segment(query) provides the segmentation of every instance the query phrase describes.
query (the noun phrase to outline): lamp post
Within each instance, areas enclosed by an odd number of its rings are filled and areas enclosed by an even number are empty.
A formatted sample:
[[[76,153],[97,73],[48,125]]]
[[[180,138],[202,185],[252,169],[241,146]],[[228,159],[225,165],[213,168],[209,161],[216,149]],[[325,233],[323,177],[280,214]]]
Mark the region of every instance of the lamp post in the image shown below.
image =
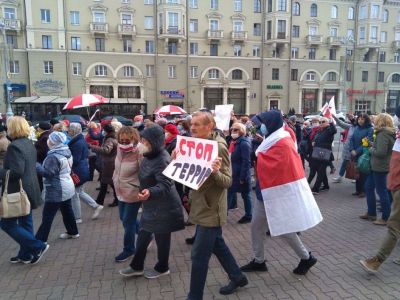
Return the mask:
[[[5,29],[5,25],[4,23],[0,23],[0,29],[3,39],[3,47],[1,47],[3,50],[4,66],[4,70],[6,89],[5,96],[6,94],[6,103],[7,109],[6,113],[7,117],[11,117],[14,115],[12,109],[11,105],[12,95],[12,90],[10,76],[10,69],[9,71],[10,63],[9,59],[8,50]]]

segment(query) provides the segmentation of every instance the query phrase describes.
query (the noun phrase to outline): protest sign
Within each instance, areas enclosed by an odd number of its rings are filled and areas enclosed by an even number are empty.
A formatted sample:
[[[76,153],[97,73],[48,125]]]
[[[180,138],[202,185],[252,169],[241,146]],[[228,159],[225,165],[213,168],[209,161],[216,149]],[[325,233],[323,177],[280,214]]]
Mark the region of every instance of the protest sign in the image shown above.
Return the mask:
[[[171,162],[163,172],[164,175],[178,182],[195,190],[199,188],[210,175],[212,172],[211,164],[218,156],[218,145],[216,141],[204,139],[190,138],[192,137],[177,136],[177,141],[176,148],[177,154],[176,159]]]
[[[221,130],[224,131],[228,131],[229,129],[229,125],[231,117],[231,113],[233,110],[234,105],[233,104],[229,104],[227,105],[216,105],[215,108],[215,115],[216,127]]]

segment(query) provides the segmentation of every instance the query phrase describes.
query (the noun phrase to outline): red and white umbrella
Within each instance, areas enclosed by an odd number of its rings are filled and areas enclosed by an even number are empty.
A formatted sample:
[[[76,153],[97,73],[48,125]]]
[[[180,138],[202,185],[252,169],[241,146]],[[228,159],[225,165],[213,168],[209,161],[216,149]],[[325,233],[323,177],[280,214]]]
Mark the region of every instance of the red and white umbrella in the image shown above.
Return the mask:
[[[74,109],[78,108],[85,107],[93,106],[106,103],[109,102],[103,96],[94,94],[82,94],[72,98],[64,107],[63,109],[65,110],[70,109]]]
[[[181,107],[173,105],[167,105],[159,108],[154,111],[154,114],[161,115],[177,115],[186,114],[186,111],[181,108]]]

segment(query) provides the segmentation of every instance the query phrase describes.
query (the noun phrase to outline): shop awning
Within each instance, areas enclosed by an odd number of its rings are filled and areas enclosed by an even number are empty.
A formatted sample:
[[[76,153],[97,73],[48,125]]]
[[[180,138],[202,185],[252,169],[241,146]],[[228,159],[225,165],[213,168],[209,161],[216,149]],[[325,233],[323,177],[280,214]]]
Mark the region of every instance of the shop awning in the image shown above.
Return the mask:
[[[42,96],[40,97],[36,96],[33,96],[29,97],[23,97],[17,98],[13,100],[13,104],[65,104],[72,98],[64,98],[57,96]],[[146,103],[143,99],[127,98],[111,98],[107,104],[146,104]]]
[[[23,97],[17,98],[12,101],[13,105],[14,103],[17,104],[23,104],[30,103],[35,100],[39,98],[36,96],[32,96],[30,97]]]
[[[54,100],[50,103],[55,104],[65,104],[72,98],[58,98]]]
[[[51,102],[59,97],[57,96],[44,96],[40,97],[36,99],[31,102],[33,104],[46,104],[53,103]]]

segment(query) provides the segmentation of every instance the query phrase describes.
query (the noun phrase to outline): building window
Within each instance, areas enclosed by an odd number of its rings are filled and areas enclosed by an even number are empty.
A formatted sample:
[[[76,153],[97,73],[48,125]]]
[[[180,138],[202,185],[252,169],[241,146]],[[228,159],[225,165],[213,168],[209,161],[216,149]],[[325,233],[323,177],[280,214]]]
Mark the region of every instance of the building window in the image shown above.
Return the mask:
[[[298,69],[291,69],[291,81],[297,81],[298,79]]]
[[[261,0],[254,0],[254,13],[261,13]]]
[[[146,53],[154,53],[154,41],[146,41],[145,44]]]
[[[253,26],[253,35],[256,36],[261,36],[261,23],[254,23]]]
[[[287,0],[278,0],[278,11],[286,11],[287,9]]]
[[[132,51],[132,39],[130,38],[123,38],[123,51],[126,53],[131,53]]]
[[[242,12],[242,0],[234,0],[234,11],[237,12]]]
[[[121,14],[121,20],[122,24],[127,25],[132,25],[132,14],[123,14],[125,13]]]
[[[312,60],[315,60],[316,58],[316,48],[309,48],[308,53],[308,58]]]
[[[72,74],[76,76],[81,76],[82,74],[82,69],[81,62],[73,62],[72,65]]]
[[[291,52],[291,58],[294,59],[298,59],[299,57],[299,48],[297,47],[292,47]]]
[[[365,31],[365,27],[360,27],[359,30],[359,35],[360,43],[365,43],[365,35],[366,37]]]
[[[153,5],[154,4],[153,0],[144,0],[144,4],[147,5]]]
[[[12,20],[16,19],[16,10],[15,8],[5,7],[4,10],[4,18],[7,19],[12,19]]]
[[[17,49],[18,47],[17,36],[14,34],[6,34],[6,41],[7,45],[10,45],[13,49]]]
[[[70,11],[70,21],[71,25],[79,25],[80,23],[80,15],[79,11]]]
[[[168,42],[168,54],[177,54],[177,42]]]
[[[218,56],[218,44],[216,43],[211,43],[210,46],[210,56]]]
[[[233,46],[233,50],[234,56],[241,56],[242,54],[242,46],[240,44],[236,44]]]
[[[190,66],[190,77],[193,78],[198,78],[198,66]]]
[[[353,7],[349,7],[348,10],[348,19],[350,20],[354,20],[354,16],[355,14],[354,9]]]
[[[213,9],[217,10],[218,8],[218,0],[210,0],[210,8]]]
[[[277,29],[277,38],[280,39],[285,39],[286,37],[286,20],[278,20]]]
[[[71,37],[71,49],[74,50],[81,50],[81,48],[80,37]]]
[[[377,40],[378,31],[378,27],[376,26],[371,26],[370,38],[370,42],[377,44],[375,43],[379,42]]]
[[[198,0],[189,0],[189,8],[196,9],[198,8]]]
[[[397,21],[396,19],[398,25],[399,23],[400,25],[400,12],[398,12],[397,15]]]
[[[232,80],[242,80],[243,78],[243,72],[241,71],[242,70],[236,69],[232,71]]]
[[[293,5],[292,11],[294,16],[300,16],[300,4],[299,2],[295,2]]]
[[[365,19],[367,16],[367,8],[364,4],[364,6],[361,6],[359,14],[359,19]]]
[[[333,72],[329,72],[327,76],[327,81],[336,81],[336,73]]]
[[[332,37],[336,37],[338,36],[337,31],[338,33],[338,28],[336,27],[331,27],[330,30],[330,36]]]
[[[267,40],[270,40],[272,36],[272,21],[267,21]]]
[[[253,68],[253,80],[260,80],[260,68]]]
[[[96,65],[95,68],[95,76],[107,76],[107,66],[103,65]]]
[[[210,69],[208,72],[208,78],[211,79],[219,79],[219,70],[217,69]]]
[[[295,38],[299,38],[300,34],[300,26],[296,25],[293,25],[292,28],[292,36]]]
[[[346,70],[346,80],[347,82],[351,82],[352,75],[352,71],[350,70]]]
[[[177,77],[176,74],[176,66],[174,65],[169,65],[168,68],[168,78],[169,78],[173,79]]]
[[[353,41],[354,39],[354,30],[352,29],[348,29],[347,32],[347,37],[349,41]]]
[[[174,34],[178,34],[178,13],[174,13],[170,12],[168,14],[168,33]]]
[[[386,43],[387,41],[387,32],[385,31],[381,31],[380,38],[380,42],[382,43]]]
[[[145,20],[144,25],[146,30],[152,30],[154,28],[153,25],[153,16],[145,16],[144,22]]]
[[[279,69],[277,68],[272,68],[272,80],[279,80]]]
[[[317,36],[318,30],[318,26],[309,26],[309,35],[315,36],[316,34]]]
[[[198,19],[190,19],[189,27],[189,31],[193,33],[199,32],[198,31]]]
[[[254,45],[253,48],[253,57],[260,57],[261,55],[261,49],[259,45]]]
[[[336,19],[338,16],[338,7],[334,5],[334,6],[331,7],[331,18],[332,18]]]
[[[336,56],[337,52],[336,49],[332,49],[334,48],[330,49],[329,50],[329,59],[332,60],[336,60]]]
[[[314,4],[311,4],[310,12],[310,16],[313,17],[317,17],[317,4],[313,3]]]
[[[105,50],[105,38],[95,38],[95,47],[96,51],[104,52]]]
[[[93,12],[93,22],[96,23],[105,23],[105,13],[103,12],[95,12],[97,11]]]
[[[382,21],[385,23],[387,23],[389,18],[389,12],[386,8],[383,12]]]
[[[395,34],[395,41],[400,41],[400,31],[396,31]]]
[[[378,71],[378,82],[384,82],[384,74],[385,76],[384,72],[380,71],[379,73]]]
[[[371,111],[371,102],[366,100],[356,100],[355,107],[356,114],[357,113],[367,113]]]
[[[124,75],[122,76],[127,77],[134,77],[134,67],[130,66],[124,66],[123,69],[123,73]]]
[[[384,51],[380,51],[379,54],[379,62],[385,62],[386,58],[386,52]]]
[[[53,61],[44,61],[44,74],[53,74]]]
[[[400,74],[393,74],[392,77],[392,83],[400,83]]]
[[[191,42],[190,45],[190,54],[193,55],[198,55],[198,43]]]
[[[40,10],[41,14],[41,22],[44,23],[50,23],[50,10],[48,9],[42,9]]]
[[[20,72],[19,65],[19,61],[10,61],[9,64],[9,72],[12,74],[19,74]]]
[[[380,6],[378,5],[372,5],[371,10],[371,18],[375,19],[379,18],[380,10]]]
[[[219,30],[219,21],[217,20],[210,20],[209,25],[209,27],[211,31],[215,31]]]
[[[316,73],[314,72],[308,72],[306,75],[306,81],[315,81],[316,79]]]
[[[154,76],[154,72],[155,68],[154,65],[146,65],[146,77],[152,77]]]
[[[52,49],[52,36],[48,35],[42,35],[42,48],[45,49]]]
[[[368,71],[362,71],[362,82],[368,82]]]
[[[241,21],[234,21],[233,26],[234,33],[235,32],[239,32],[243,31],[243,22]]]

